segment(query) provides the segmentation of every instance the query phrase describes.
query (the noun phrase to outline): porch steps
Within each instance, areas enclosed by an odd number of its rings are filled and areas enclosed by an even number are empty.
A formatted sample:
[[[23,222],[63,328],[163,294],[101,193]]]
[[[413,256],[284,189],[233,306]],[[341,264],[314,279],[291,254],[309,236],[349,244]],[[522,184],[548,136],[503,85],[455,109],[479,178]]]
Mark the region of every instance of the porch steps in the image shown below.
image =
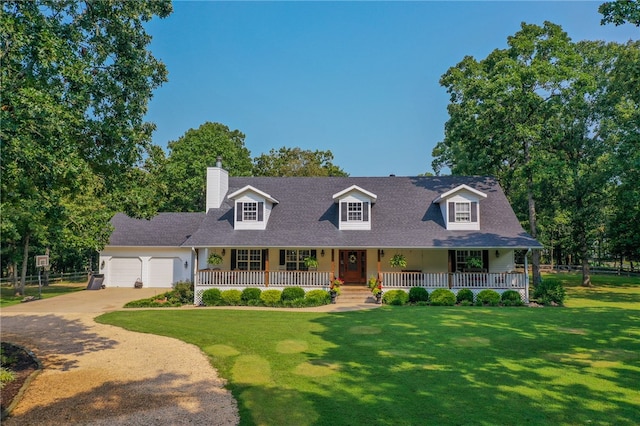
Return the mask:
[[[340,287],[341,293],[338,297],[336,302],[339,304],[342,303],[375,303],[375,299],[372,295],[368,287],[360,285],[344,285]]]

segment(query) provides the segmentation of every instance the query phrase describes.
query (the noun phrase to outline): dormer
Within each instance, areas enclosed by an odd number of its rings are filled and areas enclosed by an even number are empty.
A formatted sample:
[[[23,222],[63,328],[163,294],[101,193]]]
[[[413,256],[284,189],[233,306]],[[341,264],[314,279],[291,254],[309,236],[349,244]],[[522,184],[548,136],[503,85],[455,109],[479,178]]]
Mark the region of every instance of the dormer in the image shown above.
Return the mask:
[[[448,230],[480,230],[480,213],[479,204],[480,200],[486,198],[486,194],[482,192],[463,184],[438,196],[433,202],[440,205],[444,221]]]
[[[378,196],[355,185],[348,188],[333,195],[334,203],[338,203],[339,219],[339,230],[371,230],[371,206],[377,201]]]
[[[234,201],[234,230],[264,230],[266,228],[271,211],[274,205],[279,202],[268,194],[248,185],[228,195],[228,198]]]

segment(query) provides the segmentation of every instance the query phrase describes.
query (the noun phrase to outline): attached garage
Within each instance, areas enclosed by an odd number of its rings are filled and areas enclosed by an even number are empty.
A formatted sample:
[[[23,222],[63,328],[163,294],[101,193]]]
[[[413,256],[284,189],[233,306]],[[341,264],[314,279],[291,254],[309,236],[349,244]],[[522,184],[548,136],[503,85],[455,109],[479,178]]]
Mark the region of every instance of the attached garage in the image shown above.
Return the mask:
[[[134,257],[112,257],[109,264],[108,274],[111,276],[107,277],[111,286],[118,287],[133,287],[136,281],[142,277],[142,262],[140,258]]]
[[[152,287],[172,287],[172,284],[179,281],[182,277],[180,267],[182,266],[182,262],[180,258],[151,258],[149,264],[149,282],[147,286]]]

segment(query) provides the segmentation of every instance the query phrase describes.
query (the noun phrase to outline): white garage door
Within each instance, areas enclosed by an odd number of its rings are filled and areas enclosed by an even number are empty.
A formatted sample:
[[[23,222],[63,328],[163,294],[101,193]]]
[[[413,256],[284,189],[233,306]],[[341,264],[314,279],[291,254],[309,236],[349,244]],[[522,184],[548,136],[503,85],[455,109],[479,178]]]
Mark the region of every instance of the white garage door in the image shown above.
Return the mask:
[[[144,286],[151,287],[164,287],[171,288],[172,284],[180,280],[179,272],[180,274],[180,258],[152,258],[149,263],[149,275],[150,279],[148,285],[146,282]]]
[[[115,257],[111,259],[110,264],[109,271],[111,275],[108,281],[112,287],[133,287],[137,279],[141,277],[142,265],[140,258],[119,258]]]

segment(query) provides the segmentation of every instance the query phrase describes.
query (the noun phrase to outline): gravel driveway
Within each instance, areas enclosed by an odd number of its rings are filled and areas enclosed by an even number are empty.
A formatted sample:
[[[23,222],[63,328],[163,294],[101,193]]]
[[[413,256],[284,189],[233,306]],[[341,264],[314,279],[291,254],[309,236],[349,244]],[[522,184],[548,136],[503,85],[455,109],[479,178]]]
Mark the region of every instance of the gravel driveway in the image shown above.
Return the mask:
[[[236,402],[199,348],[171,338],[127,331],[113,326],[98,324],[92,320],[102,313],[117,309],[128,301],[152,296],[162,291],[158,289],[132,289],[108,288],[103,290],[83,291],[8,307],[1,310],[2,339],[31,349],[43,364],[44,370],[35,377],[18,404],[3,425],[59,425],[63,424],[84,425],[237,425],[239,420]]]

